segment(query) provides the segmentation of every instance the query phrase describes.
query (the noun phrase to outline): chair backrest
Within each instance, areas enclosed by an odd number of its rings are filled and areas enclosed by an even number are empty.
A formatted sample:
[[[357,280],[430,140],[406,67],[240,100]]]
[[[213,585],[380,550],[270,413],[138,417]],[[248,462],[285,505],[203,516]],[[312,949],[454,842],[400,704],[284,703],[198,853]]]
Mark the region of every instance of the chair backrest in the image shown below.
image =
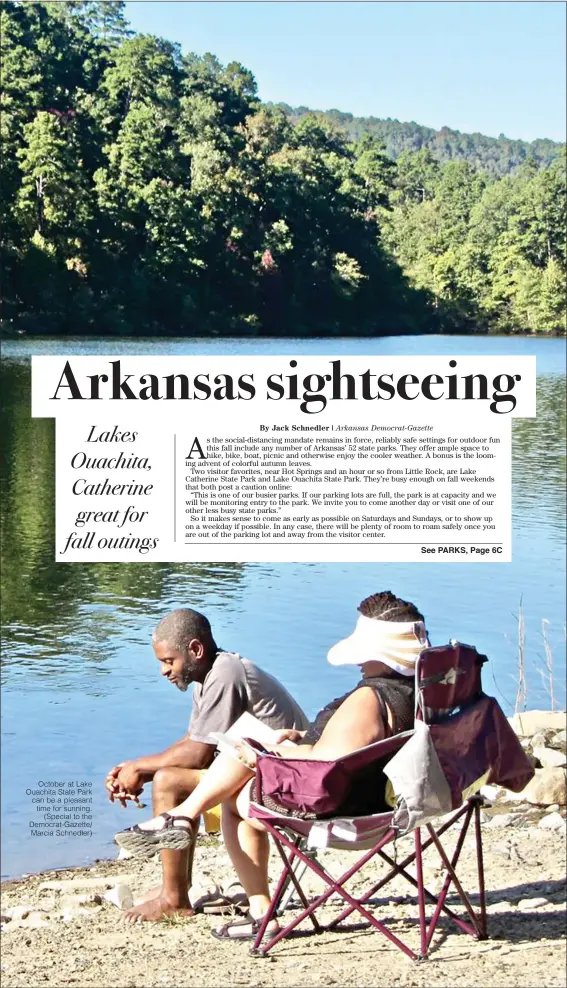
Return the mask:
[[[393,784],[398,800],[393,824],[406,832],[438,814],[458,808],[484,785],[494,784],[520,792],[533,776],[534,770],[513,730],[495,699],[486,695],[482,690],[481,669],[487,658],[471,646],[452,640],[448,645],[424,649],[416,664],[416,721],[414,735],[384,769]]]
[[[475,647],[461,643],[453,639],[447,645],[427,648],[419,656],[416,666],[416,696],[417,718],[432,723],[473,702],[482,695],[481,668],[488,658],[477,652]]]

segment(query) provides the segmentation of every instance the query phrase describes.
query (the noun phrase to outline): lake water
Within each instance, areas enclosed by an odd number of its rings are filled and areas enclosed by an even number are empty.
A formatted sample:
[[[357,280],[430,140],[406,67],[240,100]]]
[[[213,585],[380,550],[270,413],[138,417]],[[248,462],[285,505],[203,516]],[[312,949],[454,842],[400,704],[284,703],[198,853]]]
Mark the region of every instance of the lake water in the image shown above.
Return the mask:
[[[150,645],[151,630],[163,614],[175,606],[191,606],[207,612],[220,645],[243,653],[282,679],[310,714],[354,683],[354,671],[329,668],[324,659],[330,644],[351,631],[360,599],[385,588],[416,602],[424,612],[435,644],[456,636],[490,655],[484,682],[510,713],[516,696],[517,617],[522,599],[526,638],[527,706],[549,708],[542,621],[553,653],[556,705],[564,707],[565,533],[565,341],[556,339],[445,337],[395,337],[370,340],[162,340],[124,341],[75,339],[8,342],[3,345],[2,512],[3,546],[2,587],[3,632],[2,873],[6,877],[115,855],[112,833],[141,818],[132,808],[126,812],[106,801],[102,781],[108,769],[119,760],[162,749],[185,733],[191,699],[160,679]],[[538,418],[513,421],[513,563],[343,564],[193,564],[56,565],[53,560],[54,422],[30,419],[29,357],[33,353],[103,354],[278,353],[293,355],[484,354],[534,354],[538,361]],[[54,779],[92,781],[95,794],[92,839],[31,838],[28,831],[34,808],[25,790]]]

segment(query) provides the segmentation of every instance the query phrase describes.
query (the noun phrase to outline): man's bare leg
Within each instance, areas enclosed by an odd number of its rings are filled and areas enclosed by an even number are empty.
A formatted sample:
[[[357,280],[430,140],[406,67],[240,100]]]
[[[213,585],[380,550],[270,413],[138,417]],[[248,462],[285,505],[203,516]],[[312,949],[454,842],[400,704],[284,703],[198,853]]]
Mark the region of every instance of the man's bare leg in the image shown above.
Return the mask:
[[[179,804],[167,809],[174,816],[188,816],[195,822],[202,813],[238,793],[252,777],[253,773],[246,766],[227,755],[217,757],[210,768],[192,793]],[[188,902],[186,882],[187,868],[186,860],[182,871],[175,873],[175,879],[168,871],[168,880],[171,884],[166,885],[166,876],[164,871],[164,883],[161,895],[125,912],[126,921],[135,922],[145,920],[156,921],[175,914],[189,915],[193,914]],[[159,829],[163,822],[158,815],[140,826],[145,830]],[[176,850],[167,853],[183,859],[182,851]],[[177,881],[177,888],[173,889],[173,881]],[[175,871],[174,863],[171,872]],[[184,887],[184,894],[180,891]]]
[[[175,914],[193,915],[188,898],[188,890],[192,881],[192,869],[196,837],[196,831],[190,846],[182,851],[165,850],[160,852],[162,867],[162,884],[151,889],[136,906],[126,912],[124,918],[129,922],[156,921]],[[160,769],[154,776],[152,791],[153,811],[156,816],[170,810],[188,797],[196,788],[201,778],[199,770],[172,767]]]

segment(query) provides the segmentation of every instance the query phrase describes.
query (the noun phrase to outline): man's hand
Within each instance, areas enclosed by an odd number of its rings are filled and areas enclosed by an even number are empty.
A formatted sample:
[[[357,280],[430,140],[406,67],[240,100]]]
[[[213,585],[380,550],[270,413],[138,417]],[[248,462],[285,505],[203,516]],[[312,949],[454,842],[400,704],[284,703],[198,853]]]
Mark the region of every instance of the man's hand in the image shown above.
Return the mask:
[[[124,808],[128,800],[132,800],[137,801],[137,798],[143,790],[143,776],[133,761],[120,763],[110,770],[105,780],[105,787],[109,793],[109,800],[112,802],[118,800]]]
[[[110,801],[113,801],[113,796],[118,790],[117,777],[124,763],[121,763],[111,768],[105,780],[105,787],[108,791],[110,795],[109,796]]]

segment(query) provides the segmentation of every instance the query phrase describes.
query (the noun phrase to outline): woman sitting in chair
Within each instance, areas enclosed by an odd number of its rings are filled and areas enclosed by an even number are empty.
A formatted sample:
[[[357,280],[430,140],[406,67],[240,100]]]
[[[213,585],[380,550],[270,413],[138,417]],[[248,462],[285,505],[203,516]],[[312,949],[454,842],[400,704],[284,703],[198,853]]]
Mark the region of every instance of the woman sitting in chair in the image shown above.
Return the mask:
[[[413,727],[414,719],[414,675],[416,659],[429,643],[423,617],[416,607],[387,591],[366,598],[358,608],[360,615],[353,633],[330,649],[327,660],[334,665],[359,665],[363,677],[353,690],[324,708],[304,735],[292,730],[280,732],[279,742],[288,739],[297,743],[292,755],[289,746],[279,744],[269,748],[282,757],[335,761],[356,750]],[[217,757],[205,777],[187,799],[168,813],[117,834],[115,840],[119,845],[135,855],[148,856],[161,849],[184,849],[190,842],[190,837],[201,813],[222,802],[222,829],[225,845],[249,901],[249,915],[244,919],[227,924],[213,934],[224,939],[254,938],[269,905],[268,874],[269,842],[261,821],[248,817],[249,802],[258,802],[255,781],[256,756],[246,744],[238,745],[240,762],[228,754]],[[378,767],[372,765],[353,774],[351,789],[336,811],[337,815],[361,815],[378,813],[388,808],[385,802],[385,777]],[[278,812],[289,813],[271,800],[266,808]],[[125,918],[134,920],[139,918],[135,910]],[[274,932],[278,927],[275,920],[266,932]],[[162,888],[160,895],[167,901],[168,889]]]

